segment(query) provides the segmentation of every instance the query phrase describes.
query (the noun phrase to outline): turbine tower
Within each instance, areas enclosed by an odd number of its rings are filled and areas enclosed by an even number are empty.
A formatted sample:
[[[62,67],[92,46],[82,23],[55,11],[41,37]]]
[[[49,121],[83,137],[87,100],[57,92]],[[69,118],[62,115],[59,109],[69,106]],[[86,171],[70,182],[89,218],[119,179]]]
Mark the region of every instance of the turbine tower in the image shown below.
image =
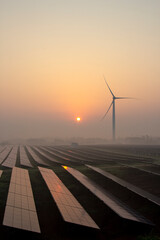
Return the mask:
[[[126,97],[116,97],[113,93],[108,84],[105,78],[104,76],[104,78],[105,82],[113,98],[113,99],[108,109],[102,119],[104,119],[107,114],[112,106],[113,106],[112,121],[112,132],[113,130],[112,135],[113,133],[112,137],[113,135],[113,140],[114,142],[116,138],[115,129],[115,100],[122,99],[132,99],[134,98]]]

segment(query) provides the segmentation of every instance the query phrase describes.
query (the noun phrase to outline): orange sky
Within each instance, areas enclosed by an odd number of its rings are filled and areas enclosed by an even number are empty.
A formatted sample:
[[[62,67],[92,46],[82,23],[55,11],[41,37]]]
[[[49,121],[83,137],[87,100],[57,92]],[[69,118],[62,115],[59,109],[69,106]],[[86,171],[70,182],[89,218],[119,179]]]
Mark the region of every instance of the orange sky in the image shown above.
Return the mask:
[[[1,69],[0,76],[1,81],[0,86],[1,95],[0,108],[3,116],[0,122],[4,138],[13,137],[17,135],[27,137],[31,134],[35,136],[46,136],[50,135],[63,136],[81,135],[85,137],[92,136],[111,138],[111,111],[103,122],[99,121],[109,106],[112,100],[103,78],[103,73],[116,96],[130,96],[140,100],[119,101],[116,105],[116,116],[117,136],[131,136],[147,134],[152,135],[160,135],[160,129],[159,125],[160,115],[159,107],[160,103],[159,91],[160,87],[160,70],[159,66],[160,58],[160,2],[155,0],[151,1],[139,0],[134,1],[118,0],[110,1],[102,0],[98,1],[82,0],[75,1],[71,0],[67,1],[62,0],[58,1],[30,1],[7,0],[0,3],[0,27],[1,31],[0,58]],[[81,126],[77,130],[74,121],[76,116],[82,116]],[[33,131],[37,121],[39,126],[37,130]]]

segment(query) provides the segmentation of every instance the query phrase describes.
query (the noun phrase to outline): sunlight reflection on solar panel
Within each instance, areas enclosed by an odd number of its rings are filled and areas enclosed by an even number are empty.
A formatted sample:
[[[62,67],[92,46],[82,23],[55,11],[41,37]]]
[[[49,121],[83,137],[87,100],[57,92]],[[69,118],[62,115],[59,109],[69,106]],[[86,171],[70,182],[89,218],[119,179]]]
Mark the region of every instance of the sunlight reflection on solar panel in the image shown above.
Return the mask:
[[[152,224],[151,222],[146,219],[145,219],[134,211],[129,208],[125,205],[123,204],[119,201],[115,197],[108,193],[97,184],[81,173],[77,170],[69,167],[66,168],[68,169],[64,168],[72,175],[81,183],[87,188],[95,195],[100,199],[109,207],[120,216],[123,218],[131,220],[148,224]]]
[[[64,220],[68,222],[98,229],[100,228],[97,225],[80,204],[71,193],[65,186],[52,170],[44,168],[39,167],[39,169],[56,203]]]

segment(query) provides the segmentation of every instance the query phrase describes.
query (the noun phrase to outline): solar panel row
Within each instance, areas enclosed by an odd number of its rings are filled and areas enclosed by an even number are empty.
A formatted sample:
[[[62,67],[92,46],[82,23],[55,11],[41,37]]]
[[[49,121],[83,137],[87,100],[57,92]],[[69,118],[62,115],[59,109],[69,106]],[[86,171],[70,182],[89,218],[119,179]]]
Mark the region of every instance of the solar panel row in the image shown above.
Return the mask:
[[[86,159],[79,156],[75,156],[74,154],[69,154],[71,153],[64,151],[66,150],[61,151],[63,150],[58,150],[54,148],[54,149],[51,147],[46,148],[52,150],[53,153],[54,151],[54,154],[64,159],[65,160],[75,162],[80,161],[78,162],[82,162]]]
[[[37,155],[36,154],[30,147],[27,147],[28,152],[29,152],[32,157],[37,163],[42,164],[48,166],[50,165],[46,163]]]
[[[148,160],[146,161],[151,160],[152,162],[152,159],[148,157],[146,159],[146,155],[145,157],[141,155],[136,154],[136,155],[130,152],[130,151],[128,152],[129,149],[126,149],[122,147],[119,148],[115,147],[117,148],[112,148],[112,146],[109,150],[109,148],[106,149],[103,145],[103,147],[99,145],[97,146],[90,146],[90,150],[93,151],[93,152],[103,156],[105,155],[107,157],[111,157],[116,160],[120,160],[120,159],[124,161],[126,160],[129,161],[127,160],[131,160],[135,161],[138,160],[138,162],[142,162]]]
[[[100,199],[109,207],[122,218],[144,223],[151,224],[147,219],[145,219],[134,211],[127,207],[123,204],[117,199],[110,194],[108,193],[97,184],[88,178],[77,170],[74,169],[69,167],[63,167],[72,175],[87,188],[95,195]]]
[[[46,149],[44,150],[50,153],[63,160],[64,160],[63,163],[65,161],[72,161],[74,160],[67,158],[69,157],[64,156],[64,154],[58,153],[60,152],[56,150],[56,152],[54,149],[54,151],[51,149],[50,149],[46,148],[48,149],[44,148],[42,149]],[[59,161],[61,164],[62,162],[62,161]]]
[[[5,146],[1,146],[0,144],[0,153],[4,150]]]
[[[76,155],[80,156],[86,160],[90,162],[94,162],[92,161],[95,160],[99,159],[99,155],[98,157],[93,154],[91,154],[84,150],[80,149],[75,149],[73,150],[72,148],[72,154],[76,154]],[[70,151],[69,149],[68,151]]]
[[[88,162],[98,161],[97,160],[99,161],[100,160],[106,160],[104,158],[100,158],[100,156],[97,156],[93,154],[91,154],[86,151],[82,149],[73,149],[71,150],[67,150],[70,152],[75,155],[80,156],[82,157],[80,158],[82,158]]]
[[[84,209],[71,193],[65,186],[52,170],[44,168],[39,167],[39,169],[55,201],[64,220],[64,221],[89,227],[99,229],[97,225]]]
[[[11,149],[11,146],[7,146],[0,154],[0,163],[2,163],[9,153]]]
[[[7,200],[4,217],[3,221],[3,225],[4,225],[21,229],[40,233],[40,229],[34,201],[31,185],[28,172],[27,170],[15,167],[14,167],[12,171],[12,173]]]
[[[20,163],[25,166],[29,167],[33,167],[32,164],[31,164],[29,159],[27,155],[23,146],[20,146]]]
[[[104,176],[114,181],[122,186],[143,197],[148,199],[150,201],[160,206],[160,198],[141,189],[121,179],[101,169],[90,165],[85,165],[92,169],[98,172]]]
[[[36,147],[33,148],[35,149],[44,157],[53,162],[60,163],[60,161],[59,161],[53,157],[51,157],[43,151],[40,149]]]
[[[17,157],[18,146],[14,146],[11,151],[9,155],[5,161],[4,161],[2,165],[6,167],[13,168],[14,167],[16,163]]]
[[[145,172],[155,175],[160,176],[160,173],[158,173],[148,170],[144,169],[143,167],[133,166],[126,164],[120,164],[122,165],[130,168],[139,169],[137,170]]]

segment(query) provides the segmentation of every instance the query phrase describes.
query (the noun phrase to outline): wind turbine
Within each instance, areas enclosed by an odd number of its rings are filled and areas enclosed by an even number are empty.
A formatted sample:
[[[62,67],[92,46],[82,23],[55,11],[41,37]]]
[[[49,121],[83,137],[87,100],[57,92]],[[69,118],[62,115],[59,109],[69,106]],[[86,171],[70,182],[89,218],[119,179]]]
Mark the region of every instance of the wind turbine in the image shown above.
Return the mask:
[[[116,97],[113,93],[108,84],[105,78],[104,76],[104,78],[105,82],[113,98],[113,99],[108,109],[102,119],[103,120],[109,111],[112,106],[113,106],[112,125],[113,133],[112,131],[113,136],[113,140],[114,142],[116,138],[115,135],[115,100],[122,99],[132,99],[134,98],[126,97]]]

